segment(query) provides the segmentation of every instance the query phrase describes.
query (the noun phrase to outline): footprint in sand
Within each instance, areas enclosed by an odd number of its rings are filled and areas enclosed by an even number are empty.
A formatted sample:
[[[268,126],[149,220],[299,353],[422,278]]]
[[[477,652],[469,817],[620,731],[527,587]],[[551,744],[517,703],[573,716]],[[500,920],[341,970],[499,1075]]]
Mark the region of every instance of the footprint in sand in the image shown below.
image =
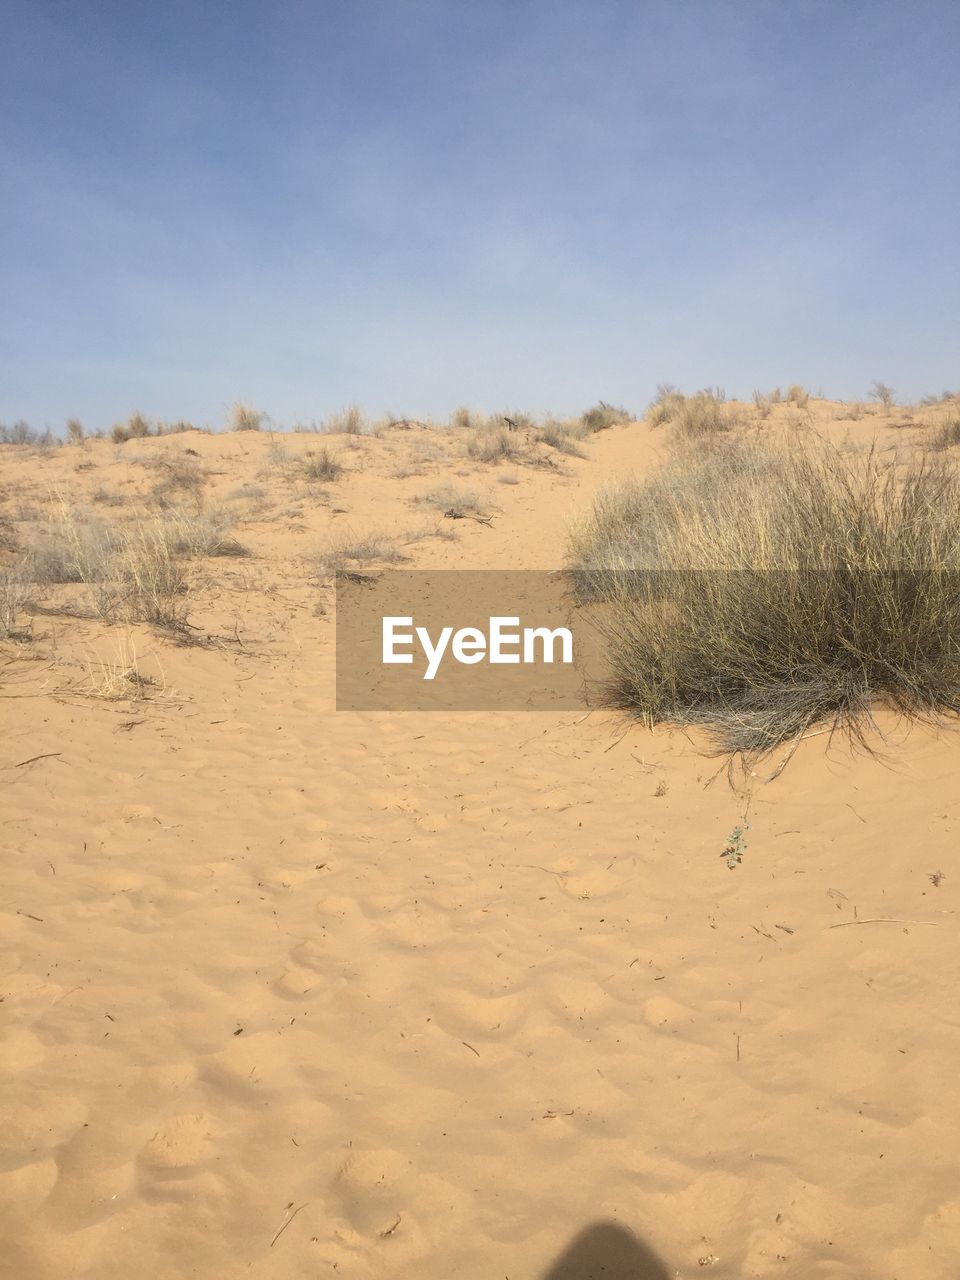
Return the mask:
[[[340,1204],[344,1216],[355,1230],[365,1233],[379,1233],[387,1229],[397,1217],[402,1217],[409,1195],[409,1184],[413,1176],[412,1162],[399,1152],[389,1149],[380,1149],[352,1153],[337,1170],[332,1188]]]

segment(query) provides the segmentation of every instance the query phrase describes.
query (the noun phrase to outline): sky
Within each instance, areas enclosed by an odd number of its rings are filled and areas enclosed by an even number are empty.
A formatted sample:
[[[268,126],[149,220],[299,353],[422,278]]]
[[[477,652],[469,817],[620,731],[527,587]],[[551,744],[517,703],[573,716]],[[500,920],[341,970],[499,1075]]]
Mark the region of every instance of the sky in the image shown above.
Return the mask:
[[[954,0],[418,0],[163,0],[0,0],[0,421],[59,428],[72,416],[94,431],[139,410],[151,417],[221,426],[233,401],[253,403],[281,426],[315,421],[355,401],[374,414],[444,415],[457,406],[574,414],[601,398],[641,412],[660,384],[723,387],[731,398],[795,382],[836,398],[863,398],[879,378],[906,400],[960,386],[960,76],[960,5]]]

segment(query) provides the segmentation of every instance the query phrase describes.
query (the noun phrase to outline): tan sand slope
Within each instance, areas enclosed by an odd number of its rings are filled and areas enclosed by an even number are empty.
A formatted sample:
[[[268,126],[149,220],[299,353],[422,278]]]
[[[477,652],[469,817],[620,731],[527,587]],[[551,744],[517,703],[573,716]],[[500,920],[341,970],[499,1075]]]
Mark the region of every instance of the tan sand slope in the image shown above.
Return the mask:
[[[31,620],[33,639],[4,645],[2,782],[4,811],[0,1273],[11,1280],[337,1277],[538,1280],[591,1224],[617,1222],[661,1259],[635,1275],[838,1280],[945,1280],[960,1273],[960,1127],[957,908],[958,737],[890,724],[887,762],[808,740],[776,781],[754,786],[743,863],[731,871],[720,854],[746,803],[684,734],[626,727],[609,715],[334,713],[331,599],[304,568],[304,556],[336,529],[418,531],[406,549],[414,566],[556,568],[562,561],[565,522],[606,479],[656,463],[663,435],[636,424],[598,434],[559,470],[466,462],[451,437],[392,431],[385,439],[329,442],[349,470],[321,493],[291,478],[290,463],[317,441],[259,436],[186,436],[40,453],[4,450],[5,513],[22,536],[56,491],[83,502],[103,488],[125,504],[97,506],[121,521],[155,480],[155,460],[193,449],[208,472],[204,502],[232,505],[251,557],[195,564],[189,621],[221,640],[202,648],[51,611],[80,594],[62,587]],[[483,489],[499,509],[491,525],[456,521],[456,542],[418,534],[444,524],[410,500],[444,481]],[[145,700],[89,698],[90,654],[109,659],[121,634],[157,684]],[[591,1236],[563,1276],[623,1275],[629,1244],[607,1228]],[[850,423],[818,405],[823,428],[891,446],[924,430],[870,416]]]

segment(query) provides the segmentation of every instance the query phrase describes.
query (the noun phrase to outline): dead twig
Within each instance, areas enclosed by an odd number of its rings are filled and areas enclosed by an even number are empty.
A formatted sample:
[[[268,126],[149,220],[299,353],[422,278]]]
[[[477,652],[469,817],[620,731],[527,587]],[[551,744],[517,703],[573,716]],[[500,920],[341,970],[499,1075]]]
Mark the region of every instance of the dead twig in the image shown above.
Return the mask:
[[[833,929],[853,925],[860,925],[878,923],[895,923],[905,925],[915,925],[938,926],[940,922],[936,922],[911,919],[889,918],[863,918],[832,924],[826,927]]]
[[[293,1202],[290,1202],[286,1208],[287,1216],[282,1224],[275,1234],[270,1243],[269,1247],[273,1247],[281,1235],[286,1229],[301,1210],[306,1207],[306,1203],[299,1206],[291,1213],[289,1212],[293,1207]]]

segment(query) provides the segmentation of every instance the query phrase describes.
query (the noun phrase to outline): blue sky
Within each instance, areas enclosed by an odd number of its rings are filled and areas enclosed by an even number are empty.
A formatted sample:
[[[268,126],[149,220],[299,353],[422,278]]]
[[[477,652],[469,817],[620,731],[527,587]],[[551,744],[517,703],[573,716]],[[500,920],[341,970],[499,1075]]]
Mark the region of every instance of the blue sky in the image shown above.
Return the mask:
[[[574,412],[601,398],[641,410],[660,383],[724,386],[731,395],[796,381],[839,397],[863,396],[878,377],[909,398],[960,384],[959,6],[955,0],[346,0],[137,4],[128,0],[0,2],[0,172],[4,194],[0,207],[0,420],[61,427],[68,415],[102,428],[132,412],[220,425],[232,400],[250,400],[282,424],[315,419],[356,400],[372,412],[443,414],[457,405]]]

